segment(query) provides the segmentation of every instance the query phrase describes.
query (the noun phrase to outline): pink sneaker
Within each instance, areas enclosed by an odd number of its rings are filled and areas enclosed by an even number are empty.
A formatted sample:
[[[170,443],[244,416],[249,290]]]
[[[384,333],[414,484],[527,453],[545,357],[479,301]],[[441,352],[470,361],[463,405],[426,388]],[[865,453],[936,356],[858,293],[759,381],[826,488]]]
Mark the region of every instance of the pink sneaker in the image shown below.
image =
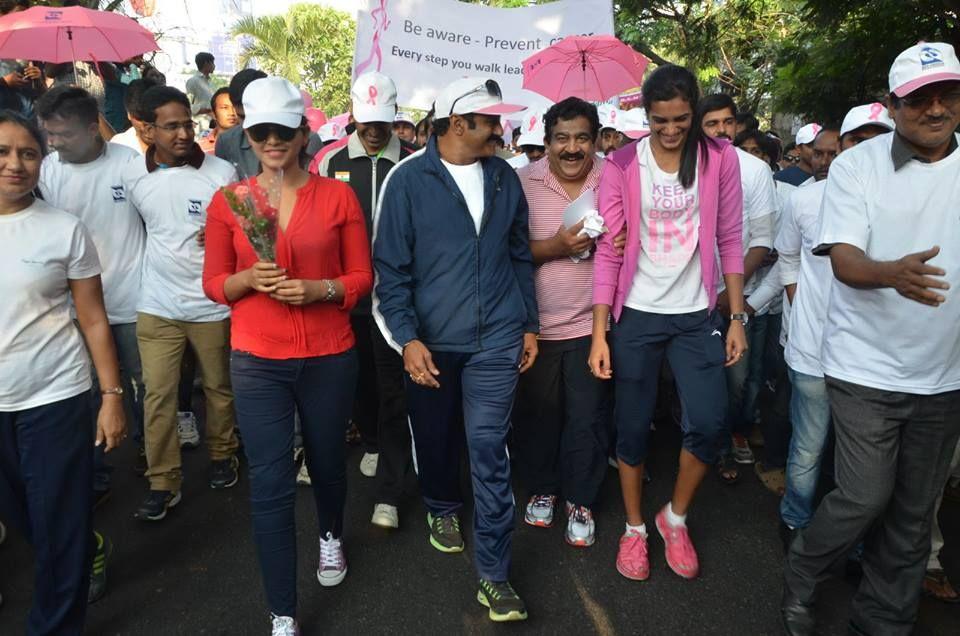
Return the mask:
[[[689,536],[686,526],[671,526],[667,520],[664,507],[657,515],[655,521],[657,529],[665,544],[665,557],[670,568],[679,576],[686,579],[692,579],[698,576],[699,570],[698,557]]]
[[[641,581],[648,579],[650,570],[646,535],[633,531],[629,531],[624,533],[620,539],[616,565],[618,572],[623,576],[629,579]]]

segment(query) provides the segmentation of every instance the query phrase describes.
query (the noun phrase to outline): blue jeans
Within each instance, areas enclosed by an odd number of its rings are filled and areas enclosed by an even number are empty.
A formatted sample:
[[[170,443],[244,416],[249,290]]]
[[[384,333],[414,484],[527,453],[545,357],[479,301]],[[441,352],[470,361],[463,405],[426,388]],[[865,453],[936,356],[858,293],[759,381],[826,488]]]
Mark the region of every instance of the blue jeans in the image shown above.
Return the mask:
[[[321,536],[331,533],[336,539],[342,535],[343,512],[346,495],[345,433],[352,406],[358,369],[357,353],[353,349],[340,354],[301,359],[273,360],[238,351],[231,352],[231,378],[237,422],[244,440],[244,449],[248,462],[254,538],[270,612],[280,616],[296,616],[296,526],[295,522],[296,466],[293,457],[295,411],[300,415],[306,463],[310,474]]]
[[[125,409],[132,417],[130,428],[134,439],[141,448],[144,443],[144,411],[143,402],[145,391],[142,375],[141,363],[136,333],[136,323],[111,325],[111,331],[115,343],[121,374],[121,380],[124,392],[123,398]],[[100,492],[109,490],[112,467],[106,463],[102,445],[94,448],[94,490]],[[95,423],[101,403],[100,388],[97,381],[97,374],[93,372],[93,387],[91,393],[91,410]]]
[[[792,528],[804,528],[809,524],[814,512],[813,504],[816,493],[825,444],[829,433],[831,421],[829,402],[824,378],[800,373],[792,369],[788,369],[792,390],[790,406],[791,421],[793,427],[786,469],[785,493],[780,506],[781,517],[784,523]]]
[[[32,604],[25,632],[29,635],[82,635],[87,607],[87,596],[93,552],[92,534],[92,456],[90,450],[94,440],[90,424],[89,395],[82,393],[71,398],[16,412],[0,412],[0,517],[21,531],[34,550],[34,584]]]

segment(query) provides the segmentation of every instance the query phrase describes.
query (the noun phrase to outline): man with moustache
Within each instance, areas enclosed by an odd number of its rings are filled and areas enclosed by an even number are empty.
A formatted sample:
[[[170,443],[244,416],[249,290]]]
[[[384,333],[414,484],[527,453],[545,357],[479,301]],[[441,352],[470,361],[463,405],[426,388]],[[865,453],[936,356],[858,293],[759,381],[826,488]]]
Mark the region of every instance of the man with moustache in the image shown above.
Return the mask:
[[[403,354],[407,404],[420,484],[427,510],[431,544],[443,553],[464,551],[458,513],[463,501],[459,488],[460,426],[461,413],[466,433],[475,504],[474,533],[476,566],[480,579],[477,597],[494,621],[525,620],[526,607],[508,581],[514,514],[507,443],[513,399],[519,375],[531,367],[537,355],[539,326],[528,230],[528,208],[519,179],[507,163],[494,155],[503,132],[499,117],[524,108],[503,103],[498,83],[482,76],[455,80],[441,92],[435,103],[434,133],[425,148],[396,167],[385,184],[375,222],[374,261],[377,276],[373,312],[386,340]]]
[[[829,254],[835,281],[831,284],[821,347],[821,360],[836,438],[835,489],[825,496],[808,526],[795,537],[786,560],[781,616],[787,633],[805,636],[816,632],[814,607],[818,584],[827,577],[832,564],[863,540],[862,579],[851,604],[850,634],[906,635],[913,632],[931,541],[931,522],[937,495],[942,489],[960,432],[960,341],[957,337],[960,303],[948,298],[960,284],[960,227],[956,213],[960,192],[960,155],[956,130],[960,122],[960,63],[951,44],[921,42],[898,55],[889,72],[888,112],[895,122],[895,132],[862,142],[836,159],[826,183],[815,254]]]
[[[606,469],[609,432],[605,422],[611,396],[610,385],[592,376],[584,362],[590,355],[592,323],[593,238],[579,234],[585,224],[582,220],[568,228],[564,224],[564,210],[586,193],[590,193],[590,208],[595,210],[603,160],[596,156],[596,137],[600,125],[596,107],[573,96],[551,107],[544,116],[542,141],[547,145],[547,160],[525,166],[517,171],[529,206],[530,246],[536,268],[534,274],[540,321],[538,364],[521,377],[514,414],[517,463],[531,494],[524,513],[525,523],[539,527],[551,527],[559,496],[563,496],[566,521],[565,541],[576,548],[594,545],[595,525],[592,512]]]

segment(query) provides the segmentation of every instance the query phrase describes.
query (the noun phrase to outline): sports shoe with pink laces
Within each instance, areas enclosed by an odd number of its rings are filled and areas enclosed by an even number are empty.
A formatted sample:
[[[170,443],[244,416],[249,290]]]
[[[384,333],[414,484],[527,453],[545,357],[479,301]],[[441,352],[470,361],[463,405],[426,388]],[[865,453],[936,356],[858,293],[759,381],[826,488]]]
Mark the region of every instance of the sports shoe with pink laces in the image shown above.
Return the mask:
[[[675,526],[670,525],[666,517],[666,506],[656,515],[655,522],[658,531],[665,543],[665,557],[670,568],[679,576],[686,579],[693,579],[699,574],[699,566],[697,554],[691,541],[685,525]]]
[[[619,540],[619,548],[616,563],[617,570],[623,576],[629,579],[641,581],[646,580],[649,576],[650,570],[646,534],[642,534],[635,531],[626,531]]]

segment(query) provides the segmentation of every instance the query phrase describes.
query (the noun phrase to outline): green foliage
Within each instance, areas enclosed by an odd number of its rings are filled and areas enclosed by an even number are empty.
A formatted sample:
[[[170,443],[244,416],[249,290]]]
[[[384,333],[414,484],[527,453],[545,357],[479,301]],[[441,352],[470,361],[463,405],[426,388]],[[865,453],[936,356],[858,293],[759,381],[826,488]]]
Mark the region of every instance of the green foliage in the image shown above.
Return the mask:
[[[332,116],[348,109],[356,26],[354,21],[348,14],[314,4],[295,4],[282,16],[247,17],[238,21],[231,30],[233,37],[245,37],[249,39],[240,56],[241,65],[248,65],[254,58],[264,71],[287,79],[310,93],[316,105]]]

